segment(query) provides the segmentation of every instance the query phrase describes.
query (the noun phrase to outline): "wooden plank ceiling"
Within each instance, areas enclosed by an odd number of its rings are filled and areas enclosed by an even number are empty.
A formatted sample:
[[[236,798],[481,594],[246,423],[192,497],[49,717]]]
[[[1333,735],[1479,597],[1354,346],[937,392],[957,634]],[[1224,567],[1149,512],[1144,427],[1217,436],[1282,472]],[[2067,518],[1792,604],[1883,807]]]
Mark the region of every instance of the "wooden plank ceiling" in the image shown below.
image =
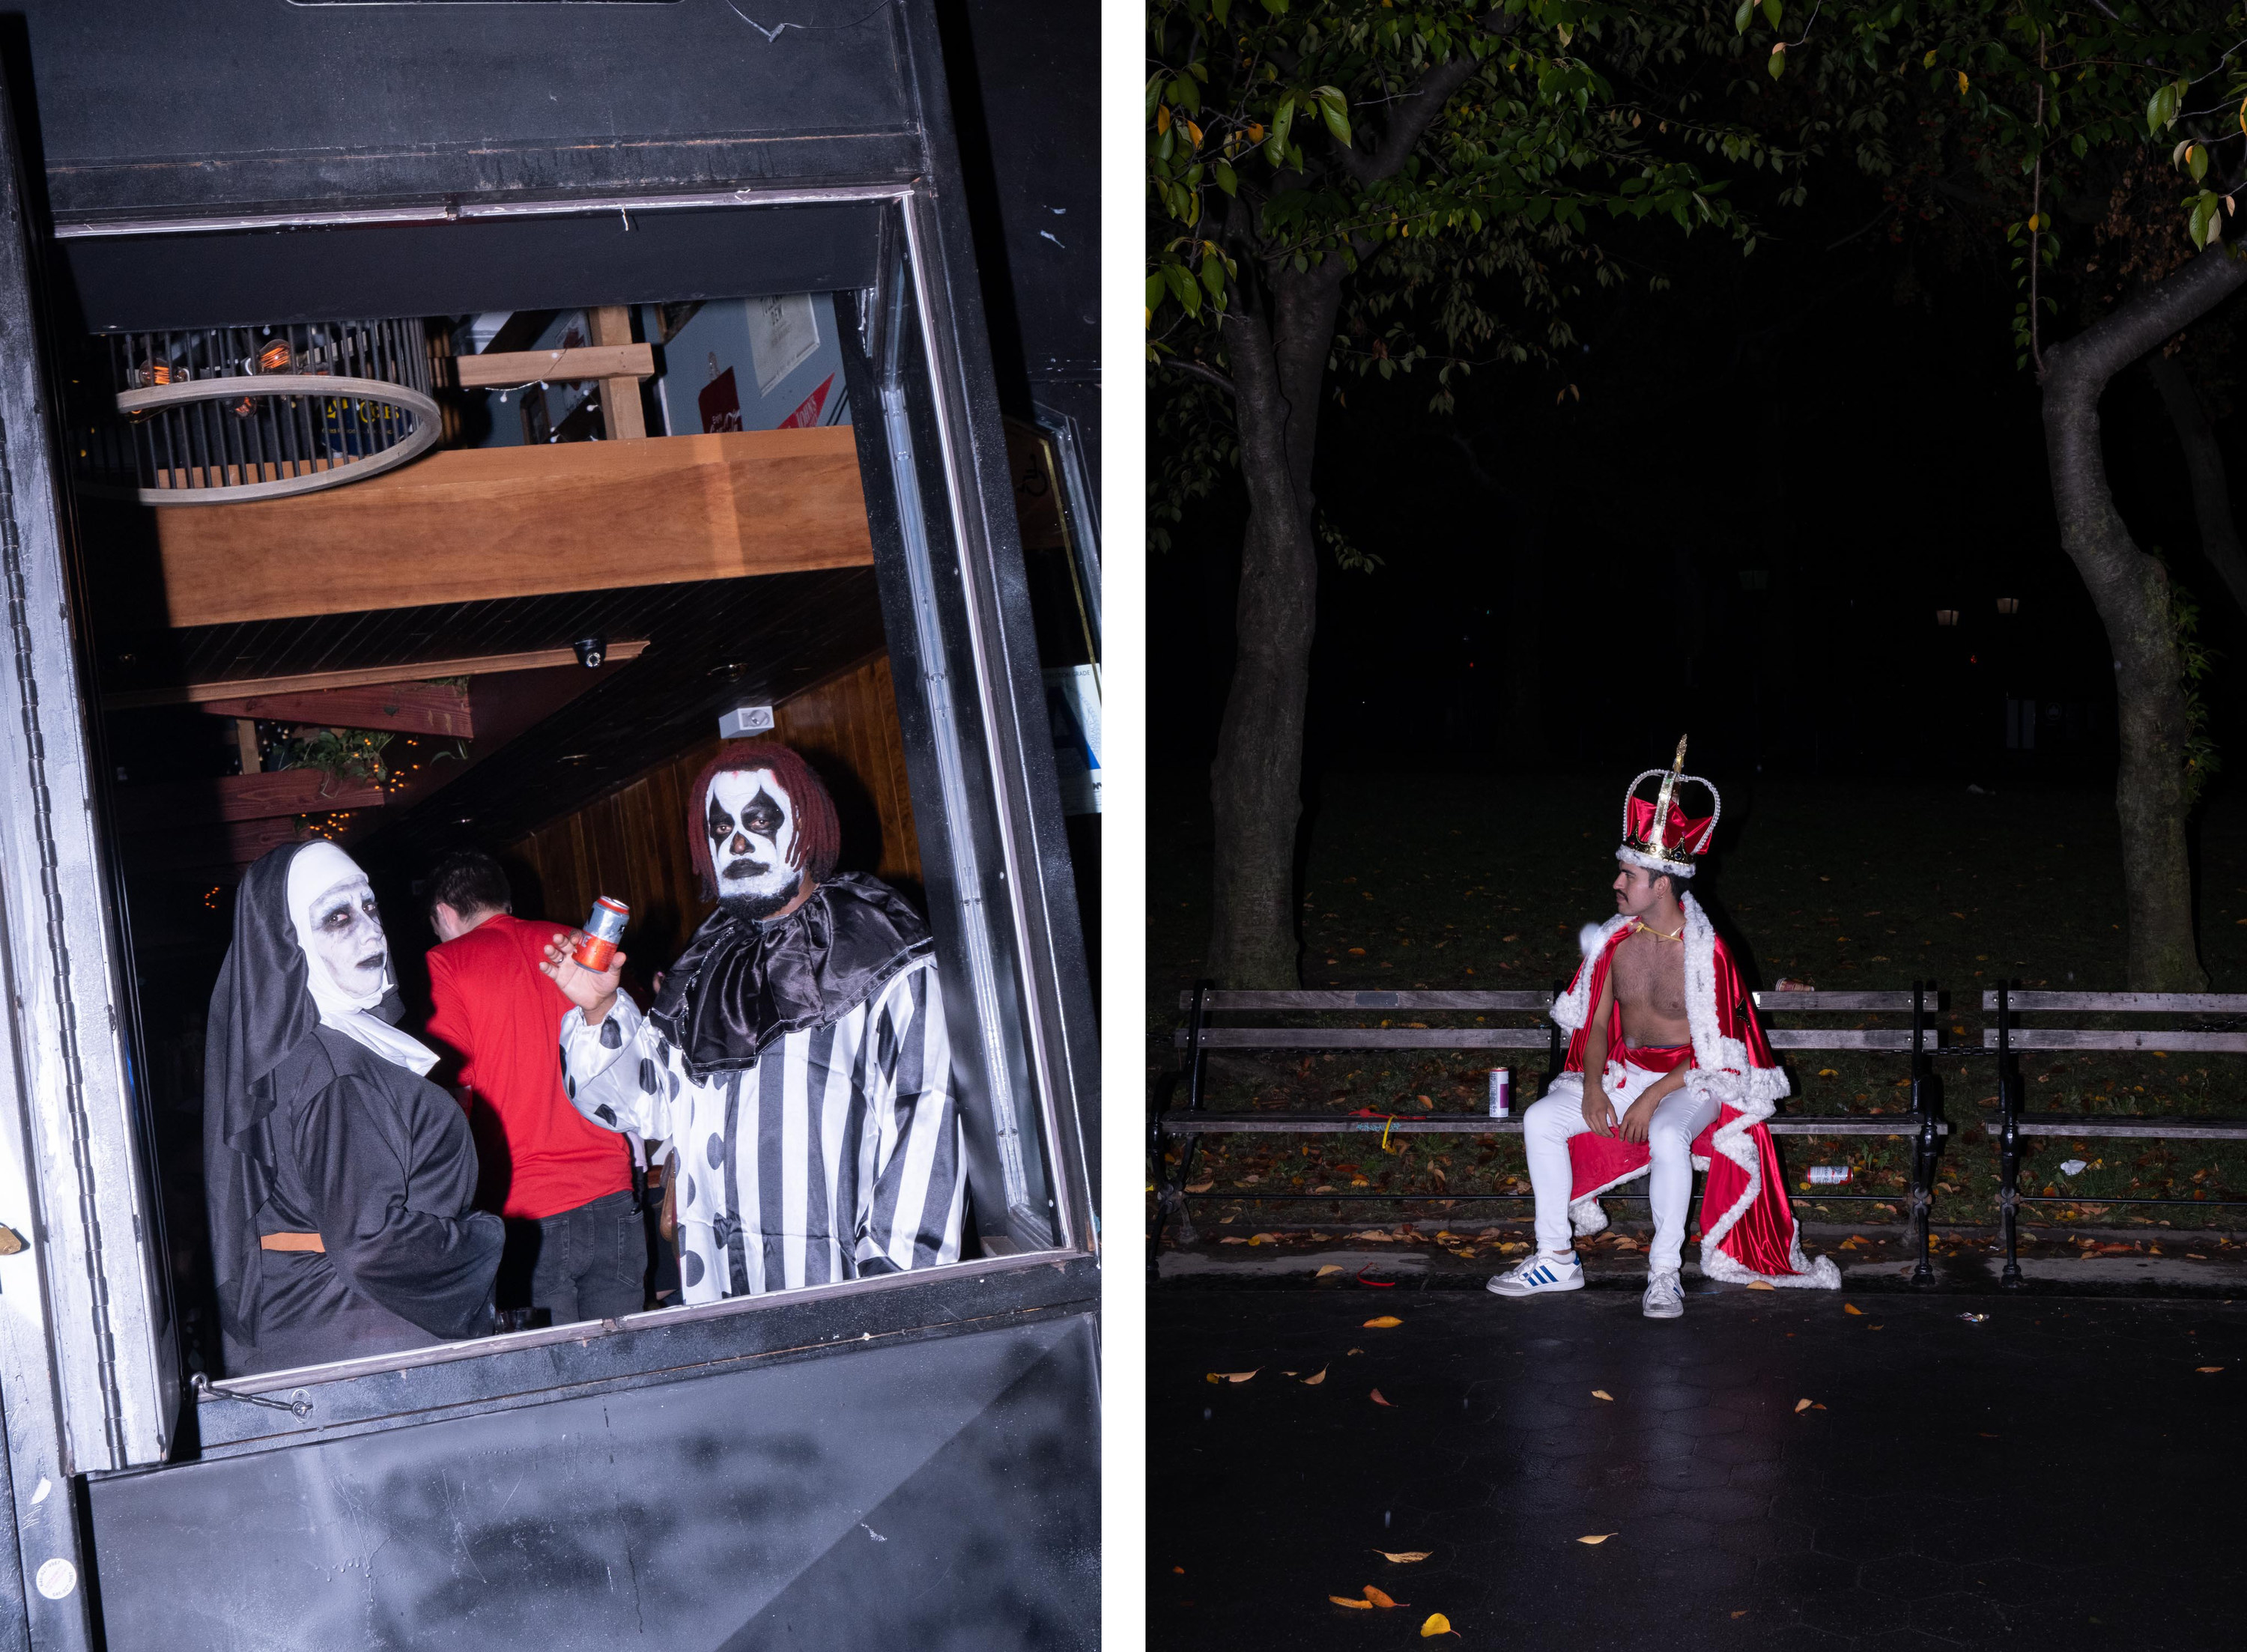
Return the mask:
[[[771,702],[881,651],[882,641],[854,444],[848,427],[440,452],[391,474],[318,494],[261,503],[146,510],[112,501],[82,501],[94,645],[114,776],[119,851],[129,877],[228,880],[256,856],[307,827],[281,805],[353,813],[325,829],[379,855],[413,856],[443,840],[504,841],[707,734],[720,709],[743,699]],[[256,759],[255,725],[379,730],[393,738],[383,789],[359,780],[302,801],[297,772],[229,774],[236,747]],[[571,645],[591,637],[613,645],[598,672],[575,666]]]

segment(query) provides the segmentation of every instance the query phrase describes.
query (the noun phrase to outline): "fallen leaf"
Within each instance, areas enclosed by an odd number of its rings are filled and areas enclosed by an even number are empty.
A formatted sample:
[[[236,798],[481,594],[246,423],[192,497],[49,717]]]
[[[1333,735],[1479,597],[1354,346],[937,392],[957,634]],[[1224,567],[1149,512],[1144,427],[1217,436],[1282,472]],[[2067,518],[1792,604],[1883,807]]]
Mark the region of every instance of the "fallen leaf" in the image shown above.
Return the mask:
[[[1591,1546],[1595,1546],[1602,1544],[1613,1536],[1620,1534],[1616,1533],[1588,1535],[1581,1537],[1575,1540],[1581,1544]]]
[[[1391,1409],[1395,1409],[1392,1403],[1386,1400],[1376,1388],[1371,1390],[1370,1396],[1374,1403]]]
[[[1731,1618],[1737,1620],[1748,1614],[1746,1609],[1733,1611],[1731,1614]]]
[[[1448,1620],[1444,1614],[1438,1613],[1431,1614],[1422,1626],[1419,1634],[1422,1638],[1430,1638],[1447,1633],[1453,1633]]]
[[[1397,1327],[1402,1323],[1401,1319],[1391,1315],[1383,1315],[1364,1321],[1364,1328],[1388,1328]]]
[[[1246,1245],[1253,1242],[1245,1238],[1237,1236],[1222,1238],[1219,1242],[1225,1245]]]
[[[1309,1378],[1302,1380],[1304,1385],[1319,1385],[1324,1382],[1326,1375],[1326,1368],[1322,1367],[1319,1373]]]
[[[1329,1274],[1344,1271],[1339,1265],[1327,1264],[1318,1268],[1314,1278],[1322,1278]]]
[[[1208,1191],[1213,1185],[1213,1180],[1205,1180],[1199,1183],[1185,1185],[1183,1191],[1197,1194]]]
[[[1600,1400],[1612,1403],[1613,1399],[1612,1395],[1602,1389],[1595,1389],[1591,1391],[1594,1397]]]
[[[1207,1374],[1206,1381],[1214,1383],[1222,1382],[1238,1384],[1252,1379],[1262,1368],[1257,1368],[1246,1372],[1232,1373],[1213,1372]]]
[[[1333,1603],[1348,1608],[1371,1610],[1373,1603],[1368,1600],[1328,1595],[1328,1600]]]
[[[1360,1355],[1364,1351],[1361,1348],[1352,1348],[1346,1351],[1346,1356]]]
[[[1431,1558],[1432,1551],[1415,1552],[1389,1552],[1377,1550],[1371,1551],[1381,1554],[1391,1563],[1403,1564],[1417,1563]]]
[[[1269,1232],[1261,1232],[1252,1237],[1249,1242],[1253,1245],[1279,1242],[1279,1235]]]
[[[1385,1609],[1395,1608],[1401,1604],[1409,1605],[1409,1603],[1399,1603],[1373,1585],[1363,1586],[1363,1592],[1366,1599],[1375,1606]]]
[[[1766,1281],[1758,1280],[1750,1282],[1746,1288],[1752,1290],[1760,1290],[1768,1291],[1774,1290],[1778,1288]]]
[[[2204,1374],[2211,1374],[2221,1372],[2225,1367],[2220,1366],[2206,1366],[2196,1368],[2196,1371]]]
[[[1174,1573],[1181,1575],[1185,1574],[1185,1567],[1174,1566],[1172,1569]]]
[[[1844,1303],[1844,1310],[1847,1314],[1856,1316],[1862,1316],[1862,1311],[1852,1304]]]
[[[1812,1408],[1813,1402],[1807,1398],[1803,1398],[1799,1401],[1794,1410],[1795,1413],[1799,1414]]]

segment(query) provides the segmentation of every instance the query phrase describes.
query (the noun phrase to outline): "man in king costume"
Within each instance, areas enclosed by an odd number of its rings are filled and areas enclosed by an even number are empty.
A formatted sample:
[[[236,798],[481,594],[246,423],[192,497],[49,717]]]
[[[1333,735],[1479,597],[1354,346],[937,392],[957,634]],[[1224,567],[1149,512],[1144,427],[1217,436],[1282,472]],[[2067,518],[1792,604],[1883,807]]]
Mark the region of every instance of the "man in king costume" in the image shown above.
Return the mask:
[[[1655,1228],[1643,1310],[1649,1318],[1683,1314],[1682,1249],[1694,1170],[1707,1171],[1701,1214],[1701,1270],[1707,1280],[1838,1289],[1841,1277],[1831,1258],[1806,1259],[1766,1121],[1790,1088],[1759,1027],[1744,980],[1700,905],[1684,887],[1712,840],[1722,803],[1710,782],[1684,774],[1683,739],[1671,770],[1643,772],[1626,792],[1614,919],[1582,931],[1583,960],[1552,1016],[1571,1036],[1563,1072],[1523,1116],[1524,1145],[1535,1199],[1536,1253],[1489,1282],[1492,1293],[1514,1297],[1581,1288],[1584,1278],[1571,1239],[1607,1226],[1598,1195],[1646,1174]],[[1678,797],[1688,784],[1704,788],[1712,805],[1707,817],[1688,817]],[[1638,795],[1649,778],[1660,782],[1652,799]]]
[[[688,792],[695,867],[718,905],[667,972],[653,1009],[644,1015],[618,986],[621,952],[598,974],[570,959],[574,935],[558,934],[542,966],[576,1006],[561,1021],[565,1090],[581,1114],[601,1127],[675,1146],[682,1300],[692,1304],[921,1268],[959,1259],[966,1177],[933,942],[925,924],[894,890],[865,874],[833,872],[840,836],[831,798],[799,754],[779,744],[728,741]]]

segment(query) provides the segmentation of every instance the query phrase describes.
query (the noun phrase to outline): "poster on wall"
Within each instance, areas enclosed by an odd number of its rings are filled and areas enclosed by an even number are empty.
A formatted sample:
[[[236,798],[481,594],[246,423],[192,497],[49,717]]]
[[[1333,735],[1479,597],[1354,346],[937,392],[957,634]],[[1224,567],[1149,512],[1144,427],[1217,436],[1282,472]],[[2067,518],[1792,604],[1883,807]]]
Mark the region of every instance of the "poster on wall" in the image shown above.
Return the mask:
[[[757,297],[748,303],[750,342],[760,396],[769,395],[780,382],[813,354],[821,342],[810,294],[796,294]]]

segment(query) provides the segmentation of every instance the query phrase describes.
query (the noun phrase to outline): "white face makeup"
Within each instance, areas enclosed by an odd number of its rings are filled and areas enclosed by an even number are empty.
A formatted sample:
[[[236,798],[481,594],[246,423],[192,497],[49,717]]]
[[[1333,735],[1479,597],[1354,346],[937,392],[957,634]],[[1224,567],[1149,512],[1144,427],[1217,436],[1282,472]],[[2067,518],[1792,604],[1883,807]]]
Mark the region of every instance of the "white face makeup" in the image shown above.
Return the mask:
[[[307,947],[316,964],[325,970],[331,981],[346,995],[357,999],[382,993],[387,980],[387,946],[374,895],[364,874],[337,883],[315,896],[311,902],[304,932]]]
[[[795,814],[791,800],[770,769],[721,772],[711,782],[706,805],[706,822],[720,899],[777,909],[795,895],[802,873],[794,862],[796,840]]]

